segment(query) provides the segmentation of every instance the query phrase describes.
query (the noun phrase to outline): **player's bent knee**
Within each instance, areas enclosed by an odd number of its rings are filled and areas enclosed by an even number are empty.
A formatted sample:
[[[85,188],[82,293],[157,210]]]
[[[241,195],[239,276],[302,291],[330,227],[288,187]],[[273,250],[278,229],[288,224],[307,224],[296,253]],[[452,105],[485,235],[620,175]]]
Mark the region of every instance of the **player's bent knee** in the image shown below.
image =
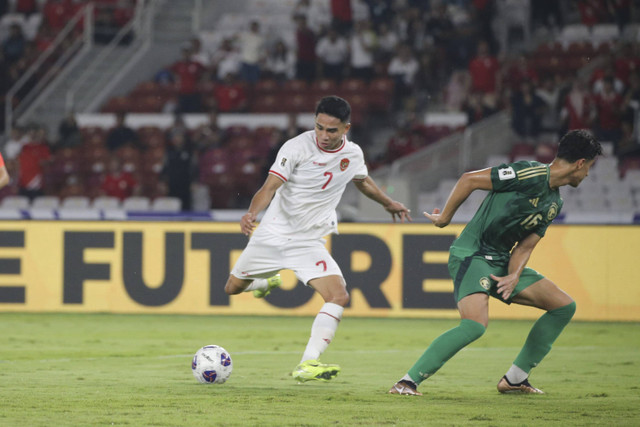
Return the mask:
[[[569,320],[574,316],[577,307],[575,301],[572,301],[572,302],[562,307],[552,310],[553,313],[557,315],[568,319]]]
[[[335,295],[332,296],[331,301],[327,301],[327,302],[331,302],[341,306],[344,307],[348,304],[350,300],[350,296],[348,292],[345,290],[344,292],[339,294]]]
[[[462,319],[459,327],[464,333],[469,343],[470,343],[478,339],[485,333],[486,329],[484,325],[480,323],[470,319]]]

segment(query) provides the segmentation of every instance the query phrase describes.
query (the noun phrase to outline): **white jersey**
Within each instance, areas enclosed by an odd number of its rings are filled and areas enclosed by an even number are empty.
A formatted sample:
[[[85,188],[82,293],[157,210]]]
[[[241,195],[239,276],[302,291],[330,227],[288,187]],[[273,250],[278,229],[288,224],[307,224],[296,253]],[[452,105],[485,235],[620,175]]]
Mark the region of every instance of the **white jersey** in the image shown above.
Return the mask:
[[[269,172],[285,182],[277,191],[256,232],[260,234],[267,232],[292,239],[304,239],[321,238],[328,234],[337,233],[337,215],[335,210],[347,185],[352,181],[363,181],[368,175],[363,153],[359,146],[343,137],[342,145],[331,151],[321,148],[317,143],[315,131],[311,130],[287,141],[281,148]]]

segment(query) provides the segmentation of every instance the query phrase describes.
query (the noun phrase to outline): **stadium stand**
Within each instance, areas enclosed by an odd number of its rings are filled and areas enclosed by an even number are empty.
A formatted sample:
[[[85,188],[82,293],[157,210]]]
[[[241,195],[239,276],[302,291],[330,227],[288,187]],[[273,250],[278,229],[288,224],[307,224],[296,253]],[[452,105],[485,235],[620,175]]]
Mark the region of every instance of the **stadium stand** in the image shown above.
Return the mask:
[[[381,57],[371,80],[346,75],[342,82],[326,79],[277,78],[267,72],[253,85],[236,81],[231,85],[218,76],[223,59],[233,65],[233,56],[219,47],[229,42],[232,50],[238,48],[235,36],[254,20],[259,21],[267,48],[282,40],[292,52],[297,48],[296,23],[290,16],[301,13],[310,18],[310,27],[317,37],[322,35],[331,19],[329,10],[312,1],[316,16],[300,9],[295,1],[274,2],[246,0],[246,12],[221,15],[218,24],[203,28],[197,36],[203,49],[196,55],[207,67],[197,85],[203,100],[201,113],[211,110],[238,110],[240,114],[313,113],[316,99],[328,93],[344,96],[352,103],[354,131],[377,138],[371,145],[363,144],[373,170],[435,145],[452,135],[463,132],[478,120],[502,111],[517,114],[511,107],[512,95],[519,92],[522,80],[531,80],[537,93],[541,93],[543,84],[550,82],[546,107],[555,117],[554,124],[534,135],[512,134],[509,152],[490,154],[485,164],[523,159],[535,159],[546,163],[553,158],[555,140],[569,125],[562,107],[572,83],[579,79],[585,81],[589,120],[596,134],[601,135],[595,120],[602,113],[593,86],[611,67],[623,85],[627,114],[634,116],[640,103],[640,92],[630,89],[640,63],[637,22],[616,25],[611,16],[602,16],[595,23],[586,19],[576,5],[567,5],[564,11],[567,24],[561,28],[528,28],[521,10],[513,11],[513,2],[497,2],[499,12],[510,16],[510,25],[520,26],[528,43],[509,52],[489,33],[476,32],[455,52],[467,52],[459,57],[448,51],[437,51],[438,39],[433,46],[418,43],[421,38],[435,37],[430,27],[418,26],[411,19],[428,21],[432,16],[428,4],[399,6],[388,19],[400,42],[409,45],[420,66],[412,92],[397,105],[396,82],[387,72],[388,58]],[[188,136],[196,154],[194,182],[207,188],[211,208],[243,208],[261,181],[269,151],[282,142],[283,123],[260,130],[236,125],[220,126],[222,138],[214,142],[203,142],[194,125],[189,125]],[[104,148],[109,126],[81,126],[82,143],[79,147],[54,149],[54,160],[46,170],[47,194],[63,200],[83,196],[95,201],[100,196],[99,185],[107,168],[110,153]],[[585,192],[567,192],[565,208],[569,211],[594,203],[594,209],[624,212],[639,210],[637,185],[640,162],[631,119],[620,140],[611,141],[610,152],[594,169],[594,188],[606,196],[593,202]],[[167,128],[149,123],[135,129],[142,146],[127,146],[115,152],[125,170],[133,174],[139,185],[139,196],[148,198],[150,210],[155,199],[168,196],[163,171],[167,140]],[[443,121],[426,121],[424,117],[436,117],[446,95],[443,90],[455,70],[464,75],[477,41],[485,38],[499,62],[499,84],[496,92],[481,95],[472,93],[463,77],[458,90],[463,101],[460,110],[447,111]],[[136,115],[174,113],[180,93],[175,77],[173,81],[148,79],[139,82],[126,93],[114,96],[100,108],[103,113],[127,112]],[[477,5],[447,6],[444,18],[466,29]],[[0,19],[0,32],[16,23],[32,35],[24,16],[12,12]],[[59,22],[49,2],[45,2],[40,14],[44,26],[55,28]],[[353,0],[354,16],[379,24],[363,2]],[[435,187],[419,196],[420,204],[442,200],[446,189]],[[128,16],[125,11],[116,21],[121,26]],[[16,189],[7,189],[2,195],[15,194]],[[401,28],[407,28],[416,33],[402,33]],[[403,7],[415,7],[410,14]]]

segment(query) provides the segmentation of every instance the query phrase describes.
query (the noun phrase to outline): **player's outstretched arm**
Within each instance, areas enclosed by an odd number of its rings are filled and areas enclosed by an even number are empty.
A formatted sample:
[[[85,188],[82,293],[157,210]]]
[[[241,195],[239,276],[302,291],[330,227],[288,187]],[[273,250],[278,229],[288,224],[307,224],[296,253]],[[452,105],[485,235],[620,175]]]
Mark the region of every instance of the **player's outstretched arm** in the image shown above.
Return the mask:
[[[252,199],[248,212],[241,218],[241,229],[242,233],[248,236],[252,233],[255,227],[255,222],[259,213],[267,207],[273,198],[277,189],[284,183],[281,179],[269,174],[263,185],[255,194]]]
[[[448,198],[442,211],[436,207],[432,213],[427,212],[423,212],[424,216],[433,222],[435,226],[442,228],[448,225],[451,221],[455,213],[460,206],[474,190],[479,189],[490,191],[492,190],[491,173],[491,168],[464,173],[459,179],[452,190]]]
[[[395,201],[382,191],[371,177],[367,176],[364,181],[354,181],[355,184],[359,191],[371,199],[381,204],[387,212],[391,214],[394,222],[396,222],[396,215],[403,224],[406,221],[412,221],[410,214],[410,210],[405,207],[401,202]]]

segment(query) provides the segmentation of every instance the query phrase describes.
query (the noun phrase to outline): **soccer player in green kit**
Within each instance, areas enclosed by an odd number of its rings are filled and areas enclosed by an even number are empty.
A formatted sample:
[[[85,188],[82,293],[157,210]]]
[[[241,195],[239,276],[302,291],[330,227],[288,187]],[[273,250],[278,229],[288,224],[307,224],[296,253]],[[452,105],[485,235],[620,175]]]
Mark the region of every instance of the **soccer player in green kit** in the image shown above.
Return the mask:
[[[549,352],[553,343],[574,315],[576,306],[572,298],[548,279],[526,265],[532,252],[563,205],[558,188],[567,184],[576,188],[587,175],[596,158],[603,152],[599,143],[587,130],[571,130],[560,140],[556,157],[549,165],[533,161],[521,161],[476,171],[464,173],[454,187],[442,211],[437,209],[423,214],[439,228],[447,226],[459,207],[475,189],[490,191],[472,219],[451,246],[448,267],[454,282],[454,295],[461,318],[459,325],[436,338],[405,376],[388,391],[392,394],[409,395],[422,395],[416,390],[419,384],[432,375],[460,350],[483,335],[488,324],[488,305],[489,295],[509,304],[513,303],[535,307],[547,311],[534,324],[521,351],[511,367],[498,383],[498,391],[502,393],[544,393],[528,382],[529,373]]]

